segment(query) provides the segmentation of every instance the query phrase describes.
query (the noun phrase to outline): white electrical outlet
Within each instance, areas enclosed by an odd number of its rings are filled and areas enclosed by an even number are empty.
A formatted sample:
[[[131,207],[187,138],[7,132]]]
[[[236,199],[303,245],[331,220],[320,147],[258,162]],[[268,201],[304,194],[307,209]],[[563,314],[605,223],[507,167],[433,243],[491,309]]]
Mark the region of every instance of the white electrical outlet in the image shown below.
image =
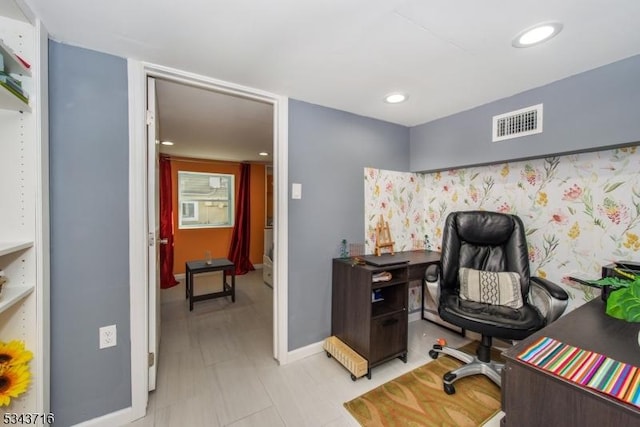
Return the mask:
[[[108,325],[110,326],[99,327],[99,348],[102,349],[110,347],[116,346],[117,342],[117,332],[116,325]]]

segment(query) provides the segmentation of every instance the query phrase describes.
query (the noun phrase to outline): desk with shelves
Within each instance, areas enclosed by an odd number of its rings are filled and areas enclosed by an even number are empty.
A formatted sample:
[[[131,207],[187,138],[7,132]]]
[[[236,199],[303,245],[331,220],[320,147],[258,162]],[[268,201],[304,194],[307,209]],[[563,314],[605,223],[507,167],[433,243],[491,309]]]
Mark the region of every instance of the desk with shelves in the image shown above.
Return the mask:
[[[408,298],[409,283],[418,280],[423,282],[425,271],[429,264],[439,263],[441,253],[423,250],[396,253],[393,257],[395,264],[384,265],[356,264],[354,258],[337,258],[333,260],[332,277],[332,335],[338,338],[345,344],[367,360],[368,366],[367,377],[371,379],[371,368],[398,357],[406,363],[407,358]],[[384,281],[375,281],[374,276],[383,272],[390,273],[391,279]],[[382,255],[382,257],[391,257],[391,255]]]

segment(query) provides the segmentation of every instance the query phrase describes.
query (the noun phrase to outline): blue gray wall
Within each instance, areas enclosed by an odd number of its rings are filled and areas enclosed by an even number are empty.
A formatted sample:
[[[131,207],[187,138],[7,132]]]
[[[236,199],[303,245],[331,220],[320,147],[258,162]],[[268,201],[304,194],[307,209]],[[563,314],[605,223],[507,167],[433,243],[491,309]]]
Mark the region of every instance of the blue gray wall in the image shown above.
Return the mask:
[[[552,155],[606,148],[640,141],[640,59],[639,55],[494,102],[419,126],[411,129],[410,143],[411,157],[410,170],[414,172],[431,171]],[[543,133],[495,143],[491,141],[493,116],[540,103],[544,105]]]
[[[128,141],[128,112],[127,65],[125,59],[49,41],[50,183],[51,259],[51,410],[55,415],[55,425],[68,426],[131,406],[129,283]],[[98,327],[117,324],[117,347],[98,350]]]
[[[302,200],[292,200],[289,193],[288,286],[289,329],[288,345],[291,350],[323,340],[331,334],[331,259],[339,256],[340,241],[345,238],[348,242],[364,242],[364,166],[401,171],[406,171],[409,166],[409,128],[294,100],[289,101],[289,190],[292,183],[302,183]]]

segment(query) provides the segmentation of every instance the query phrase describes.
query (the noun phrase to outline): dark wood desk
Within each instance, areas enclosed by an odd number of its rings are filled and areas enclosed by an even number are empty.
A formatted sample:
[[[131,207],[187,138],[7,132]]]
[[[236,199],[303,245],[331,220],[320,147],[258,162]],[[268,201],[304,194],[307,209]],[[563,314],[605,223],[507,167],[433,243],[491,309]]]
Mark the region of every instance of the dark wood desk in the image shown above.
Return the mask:
[[[501,422],[502,426],[532,427],[545,426],[581,427],[626,426],[640,426],[640,409],[593,390],[581,387],[569,381],[533,367],[517,359],[517,354],[525,349],[537,339],[544,336],[549,337],[570,345],[605,355],[613,359],[640,367],[640,349],[638,342],[639,323],[629,323],[605,315],[605,301],[596,299],[576,309],[509,349],[503,354],[506,360],[502,383],[502,408],[506,415]]]
[[[367,377],[371,379],[371,368],[396,358],[407,361],[408,343],[408,287],[410,283],[417,280],[423,285],[426,266],[440,262],[440,253],[421,250],[388,254],[384,254],[379,257],[371,256],[357,257],[380,265],[358,264],[354,258],[339,258],[332,261],[332,335],[339,339],[367,361]],[[375,275],[383,272],[390,274],[391,279],[380,281],[374,280]]]
[[[213,259],[208,263],[203,260],[191,261],[186,262],[186,296],[189,300],[189,308],[192,312],[194,302],[218,297],[231,296],[233,302],[235,302],[235,267],[234,263],[227,259],[221,258]],[[222,291],[200,295],[194,295],[193,284],[193,276],[200,273],[213,272],[216,271],[222,271]],[[227,275],[229,271],[231,278],[231,284],[227,284]]]

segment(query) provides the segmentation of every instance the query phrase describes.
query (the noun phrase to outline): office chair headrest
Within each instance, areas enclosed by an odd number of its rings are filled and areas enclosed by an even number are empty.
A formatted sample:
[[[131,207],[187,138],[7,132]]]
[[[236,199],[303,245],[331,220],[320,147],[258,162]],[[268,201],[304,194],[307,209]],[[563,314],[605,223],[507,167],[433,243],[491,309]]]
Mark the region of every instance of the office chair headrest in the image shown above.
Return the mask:
[[[459,239],[471,244],[476,244],[484,246],[497,246],[505,244],[512,236],[516,223],[516,217],[508,214],[504,214],[496,212],[474,211],[453,212],[452,215],[456,215],[452,225]]]

